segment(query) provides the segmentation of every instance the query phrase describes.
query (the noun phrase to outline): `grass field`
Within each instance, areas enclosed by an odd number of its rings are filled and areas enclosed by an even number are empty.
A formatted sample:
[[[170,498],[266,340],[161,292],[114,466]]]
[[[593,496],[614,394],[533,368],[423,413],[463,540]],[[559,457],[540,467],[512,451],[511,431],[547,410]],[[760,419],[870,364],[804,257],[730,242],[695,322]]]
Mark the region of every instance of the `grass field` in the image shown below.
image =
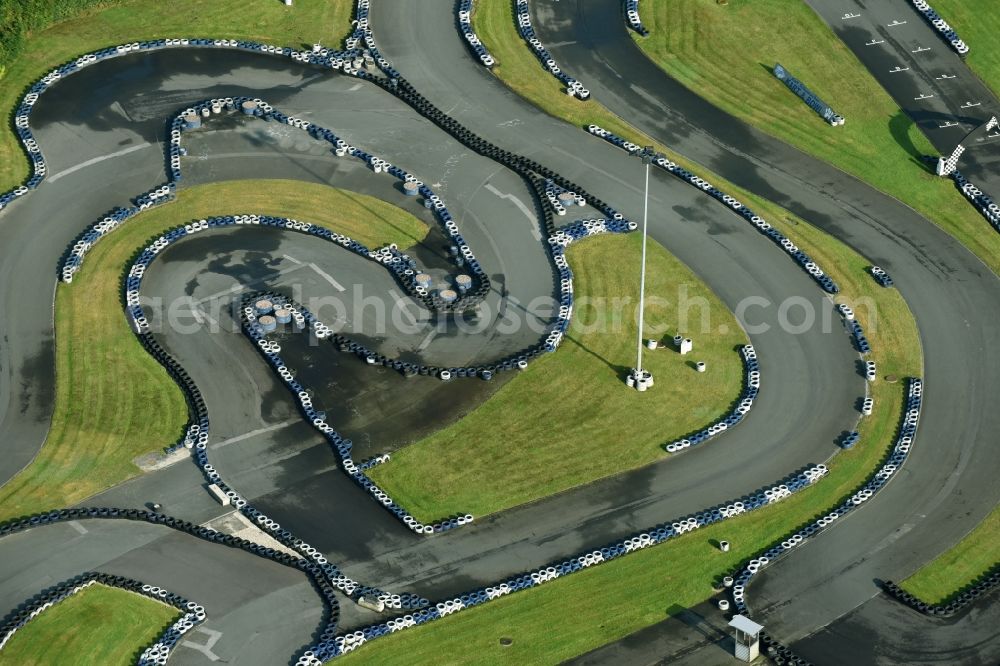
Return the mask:
[[[840,453],[829,463],[830,474],[817,485],[771,507],[706,528],[660,545],[449,617],[372,642],[334,663],[396,665],[419,663],[475,664],[553,664],[583,653],[659,621],[711,596],[713,583],[740,563],[836,505],[869,475],[892,443],[903,401],[903,385],[876,381],[871,386],[876,406],[875,413],[860,424],[861,442],[852,450]],[[863,308],[856,311],[872,342],[873,354],[882,374],[921,375],[922,360],[917,329],[905,303],[896,291],[879,288],[862,272],[867,262],[834,239],[794,218],[785,224],[776,207],[749,198],[745,199],[811,254],[824,263],[843,290],[837,300],[856,303],[864,297],[876,303],[877,325]],[[732,542],[731,552],[721,554],[712,542],[722,539]],[[513,645],[500,647],[499,638],[513,638]]]
[[[974,581],[1000,561],[1000,507],[996,507],[982,522],[959,543],[919,570],[912,576],[904,581],[900,586],[929,604],[946,603],[966,586]]]
[[[644,366],[652,372],[657,385],[642,395],[626,388],[622,379],[635,362],[638,274],[607,268],[638,265],[642,237],[633,234],[586,239],[568,250],[577,303],[593,302],[593,307],[578,307],[568,335],[558,352],[541,358],[468,416],[439,433],[393,454],[392,461],[370,471],[372,478],[420,519],[429,520],[460,512],[480,516],[538,499],[599,478],[654,462],[667,455],[661,446],[725,416],[742,387],[742,362],[735,348],[748,341],[731,313],[688,268],[652,241],[649,248],[645,337],[673,337],[678,330],[679,289],[691,300],[704,299],[711,318],[707,331],[701,332],[701,310],[692,308],[685,334],[693,338],[696,351],[684,357],[671,348],[644,354]],[[706,361],[708,370],[700,375],[689,365],[695,360]]]
[[[144,212],[94,246],[72,285],[59,284],[56,295],[56,398],[51,429],[37,459],[0,489],[0,520],[56,507],[68,506],[139,473],[132,461],[137,456],[177,442],[187,421],[187,409],[181,391],[134,337],[120,306],[119,280],[130,256],[151,237],[172,226],[210,215],[253,213],[289,216],[334,229],[372,247],[394,242],[406,248],[424,237],[428,227],[409,213],[372,197],[296,181],[236,181],[181,190],[177,202]]]
[[[0,653],[0,665],[19,666],[49,666],[55,664],[72,664],[76,666],[122,666],[135,663],[137,656],[181,615],[177,609],[132,592],[95,584],[48,609],[17,632]]]
[[[1000,50],[995,48],[995,40],[1000,28],[1000,13],[992,6],[987,12],[981,4],[962,0],[934,0],[931,5],[952,27],[967,44],[971,48],[966,60],[970,68],[993,90],[994,94],[1000,96]]]
[[[286,7],[278,0],[254,0],[251,11],[247,4],[231,0],[175,0],[169,3],[152,0],[134,0],[109,8],[96,8],[31,35],[20,55],[11,63],[0,63],[7,68],[0,78],[0,108],[7,114],[16,106],[25,89],[57,65],[87,52],[122,43],[167,37],[205,37],[257,40],[282,45],[300,46],[317,42],[340,48],[344,36],[351,30],[350,22],[355,2],[351,0],[296,0],[293,7]],[[21,183],[28,174],[28,162],[8,122],[0,132],[0,193]]]
[[[922,154],[937,154],[926,139],[862,65],[806,3],[783,0],[732,0],[724,6],[710,0],[649,0],[640,4],[642,20],[651,33],[650,37],[634,37],[642,50],[674,78],[722,109],[803,150],[829,162],[906,203],[947,230],[997,271],[1000,266],[1000,237],[962,197],[951,181],[934,176],[915,160]],[[848,120],[844,126],[832,128],[769,72],[775,62],[780,62]],[[993,42],[984,38],[984,47]]]

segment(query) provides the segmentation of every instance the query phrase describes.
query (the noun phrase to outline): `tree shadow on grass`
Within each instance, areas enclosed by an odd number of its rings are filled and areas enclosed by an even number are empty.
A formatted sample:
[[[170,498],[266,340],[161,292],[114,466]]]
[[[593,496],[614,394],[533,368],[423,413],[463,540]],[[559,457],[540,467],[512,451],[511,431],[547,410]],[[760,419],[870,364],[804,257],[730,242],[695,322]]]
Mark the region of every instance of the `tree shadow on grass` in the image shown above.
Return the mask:
[[[930,170],[925,156],[914,144],[910,136],[910,130],[915,124],[913,120],[902,111],[899,111],[889,120],[888,127],[891,134],[896,142],[910,157],[912,162],[916,164],[923,170]]]

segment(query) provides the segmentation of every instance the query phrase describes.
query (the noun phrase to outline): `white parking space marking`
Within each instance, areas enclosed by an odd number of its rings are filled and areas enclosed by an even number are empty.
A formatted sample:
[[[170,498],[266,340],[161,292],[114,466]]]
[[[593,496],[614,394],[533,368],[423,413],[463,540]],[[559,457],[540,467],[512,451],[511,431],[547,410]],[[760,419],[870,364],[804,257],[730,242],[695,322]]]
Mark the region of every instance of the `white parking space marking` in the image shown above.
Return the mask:
[[[279,423],[257,429],[238,436],[235,436],[214,444],[209,447],[211,449],[216,449],[224,447],[234,443],[248,439],[264,433],[273,431],[284,428],[292,424],[303,421],[301,418],[295,417]]]
[[[542,236],[535,223],[536,221],[534,216],[528,207],[516,196],[512,194],[505,194],[490,184],[486,184],[484,188],[500,198],[511,200],[522,212],[527,217],[531,223],[532,234],[536,241],[542,241]]]
[[[147,143],[143,143],[126,148],[113,153],[91,159],[64,170],[56,174],[51,175],[47,178],[50,182],[54,182],[63,177],[85,168],[109,159],[119,157],[151,146],[154,144]]]
[[[345,288],[338,283],[334,278],[324,271],[319,268],[315,263],[311,263],[307,265],[313,270],[321,277],[327,281],[336,289],[341,292],[345,291]]]
[[[182,641],[180,645],[187,647],[202,653],[210,660],[214,662],[220,660],[220,657],[211,650],[221,637],[222,633],[218,631],[213,630],[202,627],[198,627],[193,631],[198,631],[206,634],[207,638],[205,644],[200,644],[187,640]]]

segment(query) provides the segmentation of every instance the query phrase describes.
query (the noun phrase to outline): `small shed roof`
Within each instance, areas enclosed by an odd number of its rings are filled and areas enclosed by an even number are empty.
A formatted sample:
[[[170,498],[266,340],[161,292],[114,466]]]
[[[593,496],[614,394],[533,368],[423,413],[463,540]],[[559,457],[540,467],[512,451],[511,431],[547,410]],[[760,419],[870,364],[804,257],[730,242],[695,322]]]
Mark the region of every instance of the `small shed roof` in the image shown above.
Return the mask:
[[[763,626],[756,623],[744,616],[740,615],[735,615],[728,625],[748,634],[755,635],[759,634],[762,629],[763,631]]]

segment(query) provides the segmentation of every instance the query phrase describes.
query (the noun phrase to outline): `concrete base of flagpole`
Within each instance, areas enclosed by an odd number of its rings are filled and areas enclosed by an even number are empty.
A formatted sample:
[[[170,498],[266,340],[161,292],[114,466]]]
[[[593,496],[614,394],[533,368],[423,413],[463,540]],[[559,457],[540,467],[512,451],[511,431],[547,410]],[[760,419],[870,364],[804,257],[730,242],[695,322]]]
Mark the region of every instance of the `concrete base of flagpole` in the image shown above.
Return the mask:
[[[654,385],[653,375],[648,370],[639,370],[632,368],[625,380],[627,386],[643,392]]]

